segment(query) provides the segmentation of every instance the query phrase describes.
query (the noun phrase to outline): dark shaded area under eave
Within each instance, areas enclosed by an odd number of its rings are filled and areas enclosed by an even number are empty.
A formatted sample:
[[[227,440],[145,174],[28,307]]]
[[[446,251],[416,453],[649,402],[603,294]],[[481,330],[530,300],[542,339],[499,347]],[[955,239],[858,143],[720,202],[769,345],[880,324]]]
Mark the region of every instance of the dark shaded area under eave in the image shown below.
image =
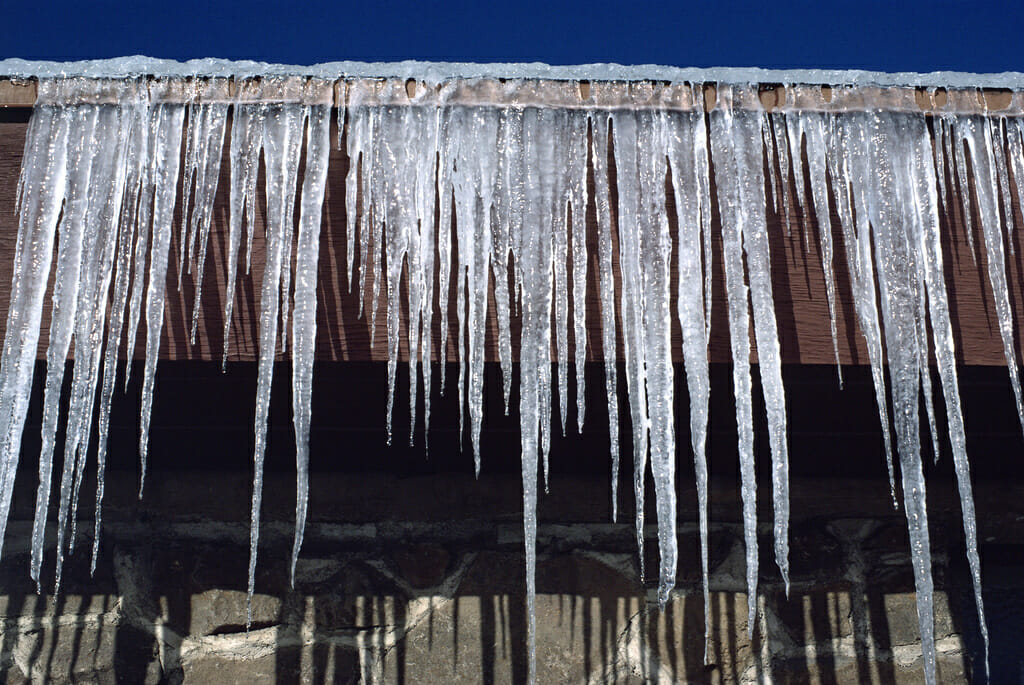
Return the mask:
[[[409,446],[409,366],[399,365],[394,411],[393,445],[386,445],[387,372],[384,362],[317,363],[313,371],[311,472],[382,473],[400,476],[452,473],[471,475],[473,467],[468,418],[459,450],[458,365],[447,365],[447,394],[440,396],[440,365],[433,365],[429,452],[424,448],[422,386],[420,392],[414,445]],[[157,371],[150,440],[149,471],[154,480],[172,471],[252,471],[253,426],[256,383],[256,363],[231,362],[224,374],[217,363],[161,361]],[[868,366],[843,367],[844,386],[839,388],[835,366],[784,366],[792,478],[849,478],[887,480],[882,437]],[[1024,444],[1005,367],[960,367],[959,376],[973,477],[978,480],[1024,477]],[[558,424],[557,387],[553,388],[553,426],[550,462],[551,474],[606,476],[610,473],[607,408],[602,364],[587,364],[586,421],[582,435],[576,434],[574,371],[569,371],[569,409],[565,438]],[[490,362],[486,368],[481,446],[483,474],[519,474],[518,367],[514,367],[509,415],[504,414],[500,368]],[[730,365],[712,365],[708,458],[712,480],[737,481],[736,429]],[[142,362],[136,361],[127,392],[116,391],[111,416],[108,471],[138,471],[137,441]],[[276,363],[271,399],[266,466],[267,473],[294,473],[294,435],[291,422],[291,364]],[[38,362],[24,437],[19,480],[34,480],[39,448],[45,363]],[[676,365],[677,478],[681,484],[692,481],[693,467],[689,442],[689,405],[684,369]],[[631,501],[632,443],[624,367],[620,363],[619,382],[621,471],[620,506]],[[937,466],[933,462],[926,416],[921,405],[922,453],[928,478],[953,479],[941,393],[935,393],[942,454]],[[768,434],[755,364],[752,370],[754,380],[755,446],[760,477],[769,478]],[[89,453],[90,469],[95,459],[95,433]],[[70,361],[65,383],[70,386]]]

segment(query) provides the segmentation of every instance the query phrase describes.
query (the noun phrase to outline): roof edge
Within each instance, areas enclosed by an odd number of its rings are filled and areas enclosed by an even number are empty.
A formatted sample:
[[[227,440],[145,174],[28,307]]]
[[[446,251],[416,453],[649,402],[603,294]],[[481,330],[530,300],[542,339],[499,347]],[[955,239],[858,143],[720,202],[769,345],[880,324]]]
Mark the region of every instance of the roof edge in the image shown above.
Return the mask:
[[[0,60],[0,78],[25,79],[77,76],[96,78],[118,78],[144,76],[190,77],[306,76],[334,80],[348,78],[404,78],[436,84],[451,80],[473,78],[562,80],[569,81],[649,81],[736,84],[757,84],[994,89],[1024,90],[1024,73],[1014,72],[983,74],[949,71],[892,73],[858,70],[801,69],[779,70],[750,67],[687,68],[653,65],[588,64],[580,65],[549,65],[541,63],[486,63],[410,61],[392,62],[339,61],[306,66],[210,58],[179,61],[141,56],[69,62],[31,61],[15,58]]]

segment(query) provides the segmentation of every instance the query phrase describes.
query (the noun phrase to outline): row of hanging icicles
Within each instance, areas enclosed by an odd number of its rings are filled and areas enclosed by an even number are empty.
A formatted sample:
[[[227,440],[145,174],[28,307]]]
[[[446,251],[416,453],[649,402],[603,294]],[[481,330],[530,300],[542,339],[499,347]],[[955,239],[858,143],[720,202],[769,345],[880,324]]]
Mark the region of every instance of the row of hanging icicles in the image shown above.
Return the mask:
[[[1022,411],[1003,249],[1011,242],[999,214],[1024,187],[1024,123],[1019,114],[940,112],[931,119],[915,108],[841,108],[814,87],[786,89],[814,106],[762,109],[755,85],[718,85],[716,104],[705,112],[702,83],[685,87],[691,107],[589,107],[460,103],[443,97],[404,103],[405,82],[239,80],[236,99],[206,98],[198,78],[188,100],[169,98],[158,80],[42,79],[28,130],[17,196],[20,229],[0,375],[0,541],[7,523],[35,363],[47,282],[54,272],[30,576],[39,582],[66,359],[75,346],[59,492],[57,586],[64,558],[74,545],[78,496],[94,431],[98,459],[93,569],[99,547],[109,411],[117,379],[119,351],[133,351],[140,320],[145,320],[145,354],[139,444],[143,476],[169,269],[194,275],[193,343],[224,145],[230,162],[227,280],[224,318],[225,360],[241,249],[250,263],[260,159],[265,173],[266,262],[261,281],[249,592],[253,593],[269,398],[276,349],[290,343],[298,489],[292,571],[302,543],[308,492],[308,445],[316,320],[319,235],[330,151],[332,108],[351,164],[347,175],[347,278],[374,303],[368,315],[376,320],[379,289],[385,288],[389,391],[386,418],[390,437],[402,309],[406,309],[413,426],[422,382],[424,425],[430,427],[431,361],[446,361],[450,285],[456,294],[460,424],[466,415],[478,474],[486,316],[492,283],[506,413],[512,386],[512,316],[520,317],[519,394],[527,576],[529,679],[534,680],[536,499],[540,471],[546,480],[555,401],[562,431],[569,415],[568,371],[575,368],[577,428],[583,426],[585,343],[585,311],[588,255],[585,216],[593,201],[597,219],[597,279],[614,493],[619,468],[617,358],[625,362],[634,469],[636,530],[642,564],[645,471],[653,473],[660,555],[658,601],[668,602],[676,575],[675,422],[671,328],[678,321],[689,397],[689,446],[696,470],[706,629],[710,641],[708,578],[708,340],[711,306],[728,307],[742,494],[750,631],[756,623],[758,559],[750,352],[751,317],[770,434],[775,559],[788,589],[788,469],[785,398],[772,289],[766,215],[769,200],[784,218],[794,202],[816,215],[833,339],[836,335],[833,231],[840,231],[857,320],[868,350],[893,495],[895,450],[910,533],[926,681],[935,680],[931,567],[917,402],[923,393],[935,454],[940,454],[928,357],[936,360],[962,508],[967,552],[988,662],[974,512],[940,240],[939,205],[963,200],[961,215],[970,222],[967,164],[973,172],[986,261],[1018,412]],[[720,229],[727,302],[712,303],[710,275],[712,233]],[[664,190],[670,172],[678,233],[671,236]],[[629,83],[607,83],[606,97],[631,88]],[[615,163],[616,187],[609,188],[608,149]],[[180,230],[178,255],[170,254],[174,230]],[[181,183],[181,226],[173,223]],[[829,222],[829,201],[839,213],[838,227]],[[440,329],[441,346],[432,349],[433,327]],[[346,106],[333,104],[340,82]],[[721,226],[710,219],[717,200]],[[888,398],[882,356],[888,360]]]

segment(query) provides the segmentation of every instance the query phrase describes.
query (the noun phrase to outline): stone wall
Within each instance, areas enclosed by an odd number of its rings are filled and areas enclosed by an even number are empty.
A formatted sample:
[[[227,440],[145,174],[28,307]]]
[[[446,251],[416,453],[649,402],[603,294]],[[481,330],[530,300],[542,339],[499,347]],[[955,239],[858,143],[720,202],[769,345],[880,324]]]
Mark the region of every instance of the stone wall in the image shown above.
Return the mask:
[[[480,518],[440,520],[316,521],[310,525],[293,586],[288,582],[292,524],[273,519],[263,527],[251,630],[245,631],[248,525],[244,518],[212,517],[213,512],[162,511],[159,493],[149,510],[111,507],[96,572],[89,577],[92,521],[81,521],[60,596],[38,595],[28,576],[30,520],[12,521],[0,566],[0,670],[8,682],[246,683],[520,683],[526,675],[524,573],[520,522]],[[680,527],[679,587],[665,611],[658,610],[654,585],[641,579],[631,523],[541,523],[537,580],[538,681],[544,683],[923,683],[913,583],[902,511],[860,518],[806,517],[794,523],[791,538],[792,586],[788,600],[771,556],[771,527],[762,530],[761,586],[756,623],[748,633],[741,526],[716,522],[711,531],[711,638],[704,663],[704,618],[696,527],[689,523]],[[932,523],[936,592],[936,635],[941,683],[983,682],[978,633],[956,518],[939,515]],[[1011,550],[985,568],[996,667],[1012,674],[1014,641],[1020,635],[1022,584]],[[222,485],[226,501],[248,493],[212,474],[207,477],[211,491]],[[657,568],[656,536],[648,529],[647,568]],[[53,589],[52,545],[45,563],[44,589]]]

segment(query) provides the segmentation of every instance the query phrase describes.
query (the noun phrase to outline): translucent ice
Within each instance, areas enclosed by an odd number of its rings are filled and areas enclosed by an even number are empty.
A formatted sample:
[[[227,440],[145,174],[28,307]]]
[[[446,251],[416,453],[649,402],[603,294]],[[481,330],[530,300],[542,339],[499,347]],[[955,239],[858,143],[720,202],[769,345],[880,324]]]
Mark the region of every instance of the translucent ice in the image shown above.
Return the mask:
[[[618,515],[619,363],[623,363],[633,458],[634,526],[644,569],[646,478],[652,477],[657,518],[659,603],[670,600],[677,564],[675,365],[682,360],[689,402],[689,447],[694,459],[706,620],[710,621],[708,489],[709,346],[715,258],[723,264],[738,438],[750,630],[756,620],[758,569],[753,371],[758,370],[768,422],[775,560],[788,587],[788,455],[786,405],[773,281],[768,202],[791,230],[797,209],[816,220],[834,355],[839,363],[837,279],[848,278],[854,314],[867,350],[894,500],[896,450],[910,537],[927,682],[935,682],[931,571],[918,404],[923,398],[935,455],[946,424],[961,501],[967,555],[984,641],[977,534],[942,250],[940,211],[958,207],[972,254],[977,224],[1017,407],[1024,428],[1007,267],[1014,245],[1010,192],[1024,196],[1024,136],[1019,93],[1009,111],[964,108],[954,96],[930,124],[914,103],[887,94],[892,110],[874,106],[856,87],[787,86],[784,106],[765,113],[749,72],[656,71],[676,83],[626,82],[630,68],[594,67],[590,76],[620,79],[579,84],[580,70],[511,66],[505,83],[481,78],[494,70],[410,65],[390,69],[412,80],[330,76],[325,64],[299,78],[283,66],[256,78],[238,72],[230,94],[221,62],[203,62],[217,78],[42,78],[16,193],[19,223],[5,343],[0,358],[0,541],[10,508],[48,283],[53,279],[30,575],[39,582],[55,464],[59,473],[57,569],[76,542],[75,515],[96,422],[98,475],[93,564],[98,552],[110,413],[121,349],[131,359],[142,321],[145,333],[139,448],[143,487],[170,260],[195,281],[190,337],[196,336],[216,196],[228,198],[223,360],[227,360],[243,240],[247,273],[252,262],[261,160],[265,169],[266,266],[261,272],[249,593],[254,591],[271,383],[278,353],[290,351],[297,489],[293,574],[307,517],[320,235],[330,152],[332,107],[338,104],[338,144],[348,153],[346,267],[374,341],[378,310],[386,330],[388,398],[384,422],[390,438],[398,363],[408,349],[410,441],[416,429],[421,386],[424,432],[430,430],[431,363],[447,360],[450,332],[458,366],[456,386],[477,473],[483,468],[485,353],[493,326],[506,413],[514,396],[513,375],[518,369],[530,681],[535,680],[535,579],[538,481],[547,482],[553,429],[584,423],[586,351],[603,363],[612,469],[612,516]],[[132,60],[79,67],[99,70],[182,69],[182,65]],[[837,84],[902,82],[895,76],[834,74]],[[599,303],[599,336],[587,341],[587,297]],[[230,187],[218,190],[224,140],[229,135]],[[934,359],[947,421],[938,421],[931,380]],[[705,88],[696,76],[715,76],[717,103],[705,113]],[[588,250],[587,219],[596,220],[596,255]],[[68,407],[63,448],[57,446],[63,404]],[[172,254],[176,205],[180,201],[177,252]],[[807,82],[790,73],[776,74],[775,82]],[[569,81],[522,80],[559,73]],[[571,397],[569,364],[575,365],[575,398]],[[711,253],[720,224],[721,255]],[[60,397],[70,367],[70,397]],[[676,324],[683,344],[673,349]]]

